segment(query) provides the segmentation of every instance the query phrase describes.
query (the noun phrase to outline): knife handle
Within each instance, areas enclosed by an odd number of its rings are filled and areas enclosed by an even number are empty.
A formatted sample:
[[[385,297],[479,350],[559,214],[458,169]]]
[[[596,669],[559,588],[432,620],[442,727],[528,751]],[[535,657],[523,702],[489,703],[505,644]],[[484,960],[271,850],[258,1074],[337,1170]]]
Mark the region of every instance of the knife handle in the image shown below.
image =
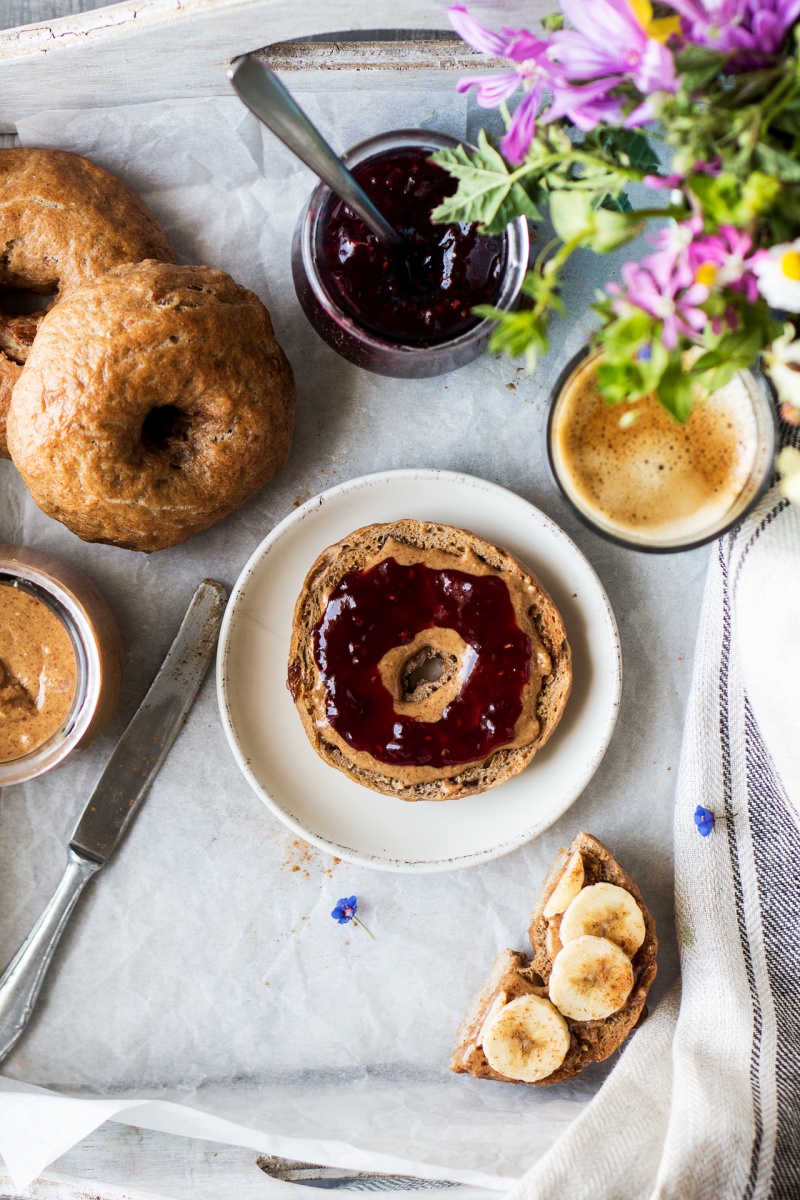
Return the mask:
[[[96,872],[101,864],[90,861],[70,850],[67,868],[54,894],[26,939],[0,978],[0,1062],[6,1057],[26,1027],[54,952],[78,898],[87,882]]]

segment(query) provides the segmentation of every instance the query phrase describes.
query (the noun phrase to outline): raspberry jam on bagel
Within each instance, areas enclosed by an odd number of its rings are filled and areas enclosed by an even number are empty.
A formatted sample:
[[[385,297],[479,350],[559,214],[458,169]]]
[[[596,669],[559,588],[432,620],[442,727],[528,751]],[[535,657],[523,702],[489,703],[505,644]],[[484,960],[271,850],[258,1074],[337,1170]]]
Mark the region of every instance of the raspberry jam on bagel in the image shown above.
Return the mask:
[[[382,763],[437,767],[459,765],[484,758],[493,750],[514,741],[533,654],[531,639],[520,629],[506,583],[496,575],[475,575],[459,570],[428,567],[424,562],[401,563],[391,555],[368,569],[347,574],[333,592],[314,635],[315,658],[326,697],[326,717],[351,748],[371,754]],[[423,654],[441,669],[438,678],[447,680],[429,696],[424,674],[414,687],[413,674],[425,665],[416,661]]]
[[[560,616],[542,586],[513,556],[468,532],[441,525],[407,520],[360,529],[324,552],[310,570],[295,610],[288,683],[310,741],[324,760],[366,786],[405,799],[445,799],[487,790],[522,770],[557,725],[571,685],[570,653]]]

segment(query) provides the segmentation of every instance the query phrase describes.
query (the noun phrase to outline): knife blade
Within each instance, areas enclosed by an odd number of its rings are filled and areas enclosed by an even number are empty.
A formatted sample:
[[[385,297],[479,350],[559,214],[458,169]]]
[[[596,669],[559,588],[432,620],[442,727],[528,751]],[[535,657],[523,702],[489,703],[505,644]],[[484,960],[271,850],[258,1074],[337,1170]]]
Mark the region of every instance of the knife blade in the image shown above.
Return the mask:
[[[206,579],[197,589],[175,639],[153,683],[111,756],[76,826],[69,844],[76,854],[100,864],[108,859],[138,811],[148,788],[163,762],[195,698],[214,651],[227,598],[225,590],[217,583]]]
[[[52,956],[82,890],[115,849],[136,814],[153,779],[164,760],[194,700],[213,656],[227,599],[226,591],[217,583],[206,579],[196,590],[177,635],[151,687],[107,763],[78,822],[69,845],[67,867],[57,889],[25,941],[0,978],[0,1062],[6,1057],[27,1026]]]

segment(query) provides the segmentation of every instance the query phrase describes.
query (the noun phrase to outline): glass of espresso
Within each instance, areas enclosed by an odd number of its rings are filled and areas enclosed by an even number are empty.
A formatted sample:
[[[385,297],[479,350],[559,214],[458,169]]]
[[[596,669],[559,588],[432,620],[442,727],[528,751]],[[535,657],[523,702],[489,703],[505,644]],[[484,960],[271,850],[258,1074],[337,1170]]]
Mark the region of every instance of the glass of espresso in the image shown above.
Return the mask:
[[[481,235],[476,224],[433,225],[429,213],[456,190],[456,180],[429,159],[435,151],[460,145],[456,138],[425,130],[402,130],[367,139],[342,157],[373,202],[404,239],[403,251],[389,251],[353,211],[324,184],[317,185],[295,228],[292,250],[292,270],[296,293],[303,309],[320,336],[343,357],[368,370],[388,376],[415,378],[444,374],[466,364],[485,350],[494,323],[473,314],[475,306],[488,303],[507,310],[515,307],[528,264],[529,238],[526,220],[518,218],[501,235]]]
[[[595,531],[614,542],[648,552],[671,552],[693,548],[716,538],[738,523],[763,494],[771,481],[777,438],[774,400],[764,377],[754,370],[740,371],[729,383],[696,405],[685,425],[679,424],[653,396],[622,404],[608,404],[597,387],[597,369],[603,353],[583,350],[566,366],[553,390],[546,431],[547,455],[555,482],[578,516]]]

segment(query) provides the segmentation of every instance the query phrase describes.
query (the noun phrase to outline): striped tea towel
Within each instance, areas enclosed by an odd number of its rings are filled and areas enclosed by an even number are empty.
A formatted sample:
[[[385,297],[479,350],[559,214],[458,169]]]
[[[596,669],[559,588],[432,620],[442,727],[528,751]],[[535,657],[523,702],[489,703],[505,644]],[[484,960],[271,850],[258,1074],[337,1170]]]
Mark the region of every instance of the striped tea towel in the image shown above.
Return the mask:
[[[704,600],[677,787],[675,822],[676,911],[683,977],[633,1038],[607,1082],[582,1115],[511,1192],[514,1200],[796,1200],[800,1195],[800,505],[791,505],[773,488],[744,523],[714,547]],[[701,837],[692,817],[699,804],[720,817],[709,837]],[[784,428],[785,440],[800,443],[799,431]]]

